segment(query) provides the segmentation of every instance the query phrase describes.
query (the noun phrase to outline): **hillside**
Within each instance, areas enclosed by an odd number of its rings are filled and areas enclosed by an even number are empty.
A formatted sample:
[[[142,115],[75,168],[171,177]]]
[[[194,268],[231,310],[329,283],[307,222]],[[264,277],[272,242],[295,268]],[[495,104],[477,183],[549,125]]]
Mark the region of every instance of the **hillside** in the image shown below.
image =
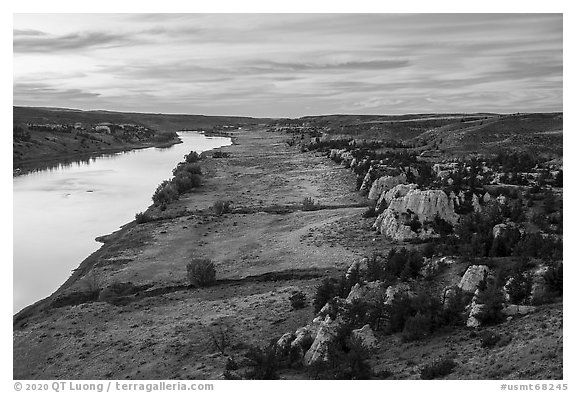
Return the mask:
[[[96,154],[101,154],[154,146],[164,146],[180,142],[174,131],[185,129],[220,131],[248,124],[256,124],[268,120],[243,117],[188,115],[177,115],[115,112],[107,111],[85,111],[73,109],[20,107],[14,106],[13,111],[13,168],[19,173],[29,170],[59,164],[67,160],[84,159]]]

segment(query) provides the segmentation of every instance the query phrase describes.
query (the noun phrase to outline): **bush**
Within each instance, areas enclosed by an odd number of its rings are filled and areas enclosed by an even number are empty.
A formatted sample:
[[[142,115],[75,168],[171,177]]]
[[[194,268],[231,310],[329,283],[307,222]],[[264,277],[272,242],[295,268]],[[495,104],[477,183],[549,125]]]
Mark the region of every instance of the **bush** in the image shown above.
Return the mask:
[[[314,210],[318,207],[317,206],[314,201],[311,197],[305,197],[302,203],[302,207],[304,211],[309,211]]]
[[[216,279],[216,273],[215,268],[213,262],[208,259],[193,259],[187,266],[187,276],[191,286],[198,287],[203,287],[211,285],[215,283]]]
[[[231,201],[218,200],[213,204],[212,208],[215,214],[219,216],[230,212],[230,207]]]
[[[193,163],[198,161],[200,160],[200,156],[197,152],[193,151],[192,151],[183,158],[185,158],[185,162],[189,163]]]
[[[494,283],[490,283],[485,289],[481,291],[476,302],[483,305],[480,312],[475,317],[482,325],[496,324],[502,321],[504,318],[502,311],[504,299],[501,289]]]
[[[216,151],[212,154],[213,159],[214,158],[226,158],[230,157],[230,154],[226,152]]]
[[[145,212],[140,212],[135,215],[135,217],[136,223],[139,224],[145,223],[150,221],[153,219]]]
[[[401,337],[404,342],[407,342],[421,339],[428,335],[431,331],[432,323],[431,318],[422,314],[419,312],[414,316],[408,318],[405,322]]]
[[[276,351],[274,345],[270,345],[264,349],[254,346],[250,347],[245,356],[250,361],[250,368],[244,375],[247,379],[256,380],[272,380],[278,378],[277,372],[278,368],[278,360],[276,356]]]
[[[553,266],[545,273],[544,278],[549,292],[554,295],[563,295],[563,263],[559,262]]]
[[[426,365],[421,369],[420,378],[423,380],[429,380],[445,376],[450,374],[456,366],[456,363],[451,359],[444,359],[442,360],[435,361],[430,364]]]
[[[385,262],[383,258],[378,254],[374,253],[367,261],[367,266],[365,274],[366,281],[373,281],[382,280],[386,277],[385,274]]]
[[[300,291],[294,291],[290,297],[289,298],[292,308],[296,310],[299,309],[305,308],[307,306],[307,302],[306,297],[304,293]]]
[[[319,312],[326,303],[338,294],[337,283],[335,279],[331,278],[325,278],[317,288],[316,293],[313,300],[314,311],[315,313]]]
[[[511,278],[510,283],[506,287],[507,292],[510,298],[510,302],[513,304],[521,304],[528,300],[530,296],[532,289],[532,275],[528,272],[517,271]]]
[[[169,181],[165,180],[158,186],[155,192],[152,197],[154,204],[158,206],[164,206],[178,199],[178,191],[175,185]]]
[[[480,343],[482,348],[493,348],[500,341],[501,337],[500,335],[492,331],[487,330],[479,333],[480,339]]]

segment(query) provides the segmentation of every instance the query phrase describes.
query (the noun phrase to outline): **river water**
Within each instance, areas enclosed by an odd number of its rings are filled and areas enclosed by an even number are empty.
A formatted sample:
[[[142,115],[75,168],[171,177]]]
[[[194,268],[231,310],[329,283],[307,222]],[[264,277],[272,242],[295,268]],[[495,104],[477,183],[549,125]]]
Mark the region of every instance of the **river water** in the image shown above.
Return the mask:
[[[99,248],[101,244],[95,241],[95,237],[115,231],[122,225],[134,219],[136,213],[144,210],[152,203],[151,196],[160,182],[171,177],[171,170],[191,151],[200,152],[231,144],[230,138],[216,137],[207,137],[198,132],[179,132],[182,143],[166,148],[150,148],[102,156],[58,166],[13,178],[13,311],[17,312],[24,307],[53,293],[70,275],[83,259]]]

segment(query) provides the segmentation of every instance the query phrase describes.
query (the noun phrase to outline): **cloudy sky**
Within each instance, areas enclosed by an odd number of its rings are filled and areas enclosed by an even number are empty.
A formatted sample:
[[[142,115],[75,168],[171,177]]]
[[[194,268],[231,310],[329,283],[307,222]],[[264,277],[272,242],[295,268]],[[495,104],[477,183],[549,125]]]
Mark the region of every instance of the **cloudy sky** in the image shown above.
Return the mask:
[[[293,117],[330,113],[385,114],[436,112],[499,112],[562,111],[563,55],[562,14],[142,14],[15,14],[13,35],[14,105],[44,106],[125,111],[273,117]]]

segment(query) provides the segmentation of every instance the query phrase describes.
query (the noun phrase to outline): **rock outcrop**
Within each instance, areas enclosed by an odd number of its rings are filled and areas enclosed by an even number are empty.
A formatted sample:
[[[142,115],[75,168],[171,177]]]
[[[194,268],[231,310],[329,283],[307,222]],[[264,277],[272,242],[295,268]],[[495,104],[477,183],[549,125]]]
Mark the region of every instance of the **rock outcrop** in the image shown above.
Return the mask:
[[[380,198],[381,194],[393,188],[397,185],[406,183],[406,174],[401,174],[397,176],[387,176],[381,177],[375,180],[372,185],[369,192],[368,197],[369,200],[377,200]]]
[[[409,210],[417,215],[421,222],[434,220],[436,215],[448,222],[452,224],[456,224],[458,220],[458,216],[449,202],[448,196],[441,190],[420,190],[416,189],[409,192],[403,197],[391,200],[387,209],[399,212],[405,212]]]
[[[414,184],[398,184],[391,189],[387,191],[382,193],[379,198],[376,205],[376,210],[380,210],[388,206],[391,201],[396,198],[400,198],[406,196],[409,192],[418,188],[418,185]]]
[[[310,366],[315,364],[328,362],[329,358],[330,349],[337,337],[338,328],[340,324],[336,321],[332,320],[330,316],[326,316],[326,319],[320,323],[320,327],[312,344],[304,356],[303,363],[306,366]]]
[[[359,329],[352,330],[351,339],[355,340],[359,343],[365,348],[370,351],[377,349],[378,343],[376,338],[372,330],[368,324]]]
[[[464,291],[473,293],[477,290],[478,284],[486,278],[489,272],[489,268],[485,265],[472,265],[469,266],[458,285],[458,287]]]
[[[378,216],[372,227],[379,233],[394,240],[403,241],[419,238],[419,235],[415,232],[401,220],[398,213],[389,209],[387,209]]]

